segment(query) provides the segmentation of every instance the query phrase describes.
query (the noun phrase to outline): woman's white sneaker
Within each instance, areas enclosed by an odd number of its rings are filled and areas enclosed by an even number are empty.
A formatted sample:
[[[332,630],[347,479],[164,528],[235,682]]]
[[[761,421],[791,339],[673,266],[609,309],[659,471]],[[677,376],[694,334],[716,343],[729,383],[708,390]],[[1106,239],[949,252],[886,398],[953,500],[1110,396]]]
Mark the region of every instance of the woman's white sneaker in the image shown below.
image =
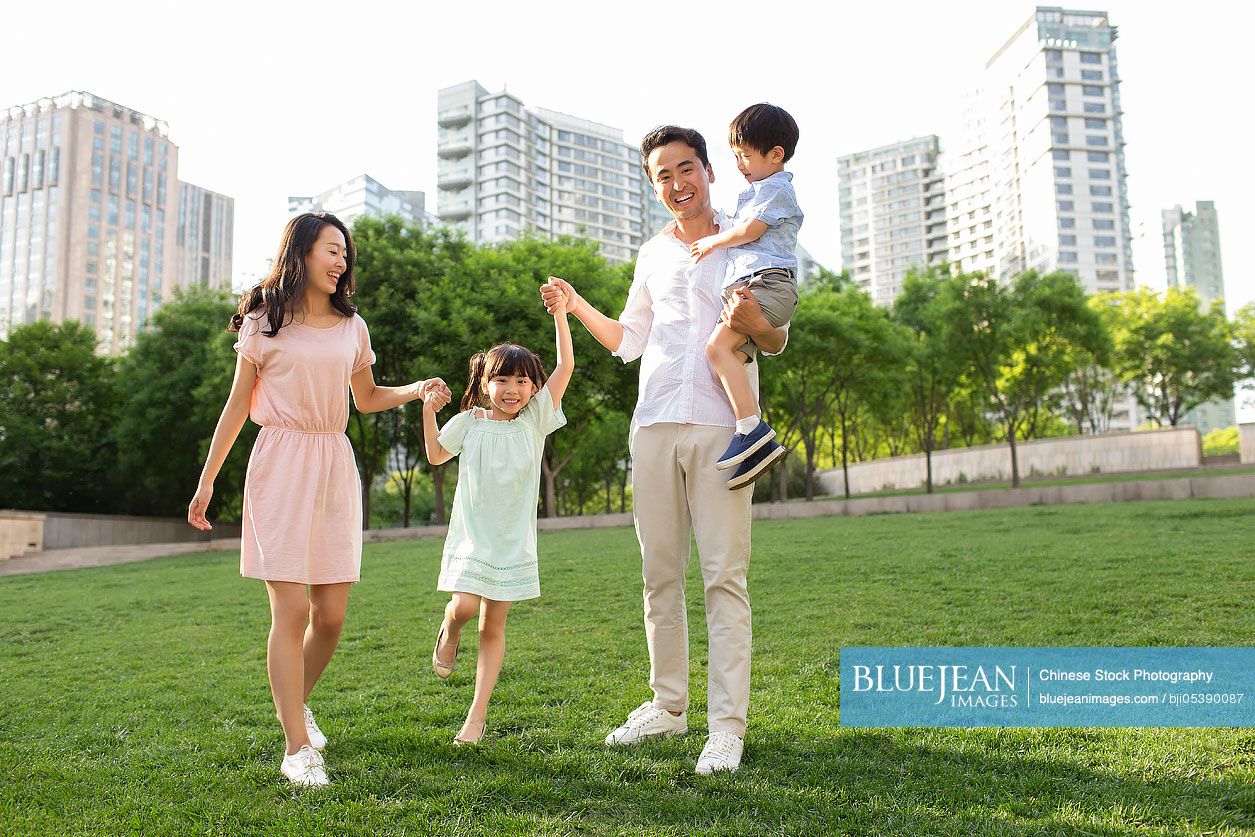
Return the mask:
[[[743,739],[730,732],[724,730],[711,733],[696,765],[696,773],[702,775],[710,775],[715,772],[722,771],[734,772],[739,769],[743,748]]]
[[[322,755],[310,745],[304,745],[294,754],[284,756],[281,766],[281,772],[294,784],[307,787],[325,786],[329,784],[324,761]]]
[[[647,701],[630,713],[625,723],[607,736],[604,743],[609,746],[633,744],[652,739],[661,739],[687,733],[687,726],[685,712],[677,716]]]
[[[324,750],[327,745],[327,739],[317,725],[312,712],[308,705],[303,706],[305,728],[311,745],[315,749],[320,751]]]

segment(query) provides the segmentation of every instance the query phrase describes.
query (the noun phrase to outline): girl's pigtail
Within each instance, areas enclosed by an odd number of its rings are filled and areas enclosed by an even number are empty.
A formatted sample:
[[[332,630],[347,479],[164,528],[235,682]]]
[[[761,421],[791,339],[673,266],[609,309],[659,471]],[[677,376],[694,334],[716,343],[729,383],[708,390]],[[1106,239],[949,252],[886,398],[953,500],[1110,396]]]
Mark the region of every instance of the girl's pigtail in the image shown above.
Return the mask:
[[[487,358],[487,353],[481,351],[476,353],[470,358],[469,365],[468,383],[460,404],[460,411],[466,411],[476,407],[481,407],[485,406],[482,399],[481,386]]]

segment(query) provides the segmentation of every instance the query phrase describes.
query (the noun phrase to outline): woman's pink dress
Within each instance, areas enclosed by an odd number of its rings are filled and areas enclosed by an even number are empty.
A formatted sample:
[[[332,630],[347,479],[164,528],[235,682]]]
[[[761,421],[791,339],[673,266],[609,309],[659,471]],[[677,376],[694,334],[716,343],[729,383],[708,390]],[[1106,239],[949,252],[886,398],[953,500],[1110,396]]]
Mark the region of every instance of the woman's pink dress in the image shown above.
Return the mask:
[[[262,427],[250,457],[244,493],[240,575],[267,580],[321,584],[359,581],[362,522],[361,486],[352,448],[345,434],[349,411],[349,382],[351,375],[375,362],[366,325],[360,316],[347,317],[333,327],[322,329],[296,323],[285,324],[273,338],[260,333],[268,327],[263,313],[246,316],[234,348],[257,367],[257,380],[251,396],[250,417]]]

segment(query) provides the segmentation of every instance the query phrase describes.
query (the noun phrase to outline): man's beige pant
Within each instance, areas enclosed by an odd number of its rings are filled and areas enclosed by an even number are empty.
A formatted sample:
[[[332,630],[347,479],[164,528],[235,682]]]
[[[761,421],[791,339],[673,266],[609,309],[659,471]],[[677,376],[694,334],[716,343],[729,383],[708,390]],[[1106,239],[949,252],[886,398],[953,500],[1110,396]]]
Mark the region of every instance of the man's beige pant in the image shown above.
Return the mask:
[[[684,574],[690,555],[690,531],[695,532],[704,584],[709,645],[708,662],[708,719],[710,732],[722,730],[744,737],[749,699],[751,640],[751,614],[746,586],[751,537],[751,490],[728,491],[726,483],[732,471],[717,471],[714,464],[732,438],[732,427],[663,423],[633,428],[630,438],[633,467],[634,518],[643,558],[645,628],[651,664],[650,683],[657,706],[672,711],[685,711],[688,706],[688,631],[685,606]]]

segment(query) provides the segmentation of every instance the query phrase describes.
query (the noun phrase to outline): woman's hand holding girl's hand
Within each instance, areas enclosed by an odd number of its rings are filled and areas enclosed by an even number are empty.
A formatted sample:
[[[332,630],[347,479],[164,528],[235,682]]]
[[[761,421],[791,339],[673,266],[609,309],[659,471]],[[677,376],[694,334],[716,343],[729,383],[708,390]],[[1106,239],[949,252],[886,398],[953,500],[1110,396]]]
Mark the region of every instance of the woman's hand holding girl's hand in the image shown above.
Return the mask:
[[[439,412],[451,402],[451,394],[446,386],[443,389],[434,387],[427,390],[423,396],[424,406],[429,407],[435,412]]]
[[[212,497],[213,491],[212,486],[202,487],[197,490],[189,505],[188,514],[188,523],[202,531],[209,531],[213,528],[206,518],[207,508]]]

